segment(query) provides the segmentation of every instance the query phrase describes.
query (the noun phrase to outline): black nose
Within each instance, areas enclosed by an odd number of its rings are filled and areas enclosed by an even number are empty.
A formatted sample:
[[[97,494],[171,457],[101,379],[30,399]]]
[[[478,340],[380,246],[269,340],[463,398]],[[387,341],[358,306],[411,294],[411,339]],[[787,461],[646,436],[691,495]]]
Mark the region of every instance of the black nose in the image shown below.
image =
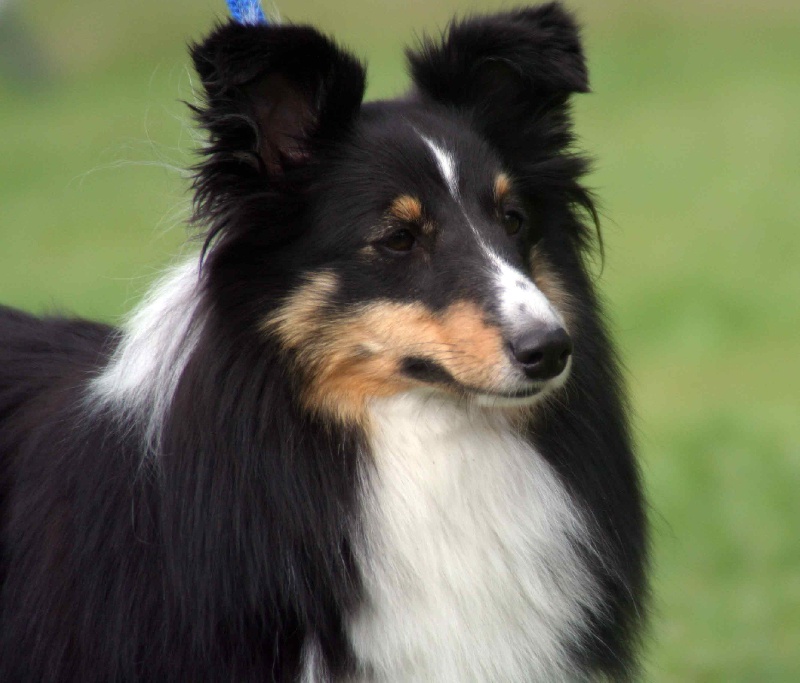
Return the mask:
[[[559,327],[555,329],[539,329],[526,331],[517,338],[511,345],[511,349],[515,358],[524,366],[524,372],[528,378],[536,380],[546,380],[556,377],[565,369],[573,349],[571,338],[564,329]]]

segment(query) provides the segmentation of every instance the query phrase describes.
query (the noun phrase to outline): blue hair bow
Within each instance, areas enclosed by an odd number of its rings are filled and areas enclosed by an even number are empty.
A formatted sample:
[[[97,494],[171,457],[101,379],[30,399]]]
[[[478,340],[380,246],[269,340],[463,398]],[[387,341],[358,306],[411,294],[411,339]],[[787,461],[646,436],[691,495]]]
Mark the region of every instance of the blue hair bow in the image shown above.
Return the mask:
[[[268,22],[262,8],[259,0],[226,0],[233,19],[240,24],[248,25],[267,24]]]

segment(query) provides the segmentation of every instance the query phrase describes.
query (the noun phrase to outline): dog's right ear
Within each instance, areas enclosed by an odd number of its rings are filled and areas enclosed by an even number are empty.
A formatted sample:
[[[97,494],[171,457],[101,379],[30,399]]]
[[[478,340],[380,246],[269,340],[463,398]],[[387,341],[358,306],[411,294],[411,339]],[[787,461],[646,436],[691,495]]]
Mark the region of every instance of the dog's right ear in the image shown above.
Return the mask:
[[[557,151],[569,142],[567,104],[571,93],[588,91],[588,80],[583,50],[577,25],[571,14],[557,2],[536,7],[519,9],[486,16],[477,16],[452,24],[440,40],[426,39],[418,48],[407,53],[417,94],[422,97],[469,113],[480,131],[508,157],[525,160],[531,156],[531,150],[549,147]],[[542,130],[546,128],[552,133],[543,139]],[[549,125],[542,127],[541,120],[547,120]]]
[[[356,117],[364,94],[365,74],[363,65],[311,27],[272,25],[243,25],[231,22],[219,27],[203,41],[191,47],[191,56],[203,87],[203,102],[193,107],[201,126],[208,130],[209,140],[197,169],[195,188],[204,214],[221,214],[230,200],[264,192],[270,182],[281,179],[291,170],[302,166],[311,159],[318,147],[344,133]]]

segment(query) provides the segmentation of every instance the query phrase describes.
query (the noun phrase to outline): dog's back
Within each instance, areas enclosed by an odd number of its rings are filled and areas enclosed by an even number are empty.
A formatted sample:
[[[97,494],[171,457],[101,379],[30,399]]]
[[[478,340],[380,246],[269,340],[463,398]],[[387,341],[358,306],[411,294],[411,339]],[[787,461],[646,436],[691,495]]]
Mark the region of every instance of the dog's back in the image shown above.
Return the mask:
[[[58,401],[67,402],[75,399],[75,392],[88,375],[100,364],[113,331],[110,327],[89,321],[56,317],[42,319],[7,307],[0,307],[0,458],[4,462],[23,446],[21,440],[51,428],[46,421],[60,411],[54,409]],[[48,410],[35,411],[36,402],[48,402]]]
[[[113,328],[91,321],[61,317],[41,318],[0,305],[0,425],[10,413],[33,399],[45,389],[78,373],[84,373],[99,365],[103,356],[103,350],[113,332]]]
[[[21,544],[28,544],[29,553],[36,553],[41,539],[30,537],[26,530],[35,531],[41,511],[39,506],[53,491],[46,486],[51,477],[41,478],[32,474],[38,467],[37,459],[69,454],[59,450],[58,441],[64,437],[63,422],[79,402],[87,379],[99,366],[113,334],[112,328],[94,322],[56,317],[42,319],[7,307],[0,308],[0,596],[6,596],[5,586],[11,554],[8,544],[15,543],[17,553]],[[66,474],[70,466],[67,456],[64,463],[50,462],[50,470],[56,478]],[[14,623],[9,614],[4,615],[4,602],[0,601],[0,612],[5,624]]]

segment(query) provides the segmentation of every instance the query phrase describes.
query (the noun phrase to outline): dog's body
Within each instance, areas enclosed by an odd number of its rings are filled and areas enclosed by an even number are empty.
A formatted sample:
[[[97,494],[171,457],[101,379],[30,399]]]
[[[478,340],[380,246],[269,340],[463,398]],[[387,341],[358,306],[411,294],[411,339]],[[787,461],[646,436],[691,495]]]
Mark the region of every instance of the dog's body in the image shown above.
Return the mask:
[[[406,99],[362,105],[362,66],[310,28],[227,25],[192,50],[207,96],[197,115],[211,136],[196,178],[197,218],[208,226],[206,250],[166,275],[122,331],[83,321],[41,319],[0,309],[0,680],[95,681],[567,681],[631,676],[644,590],[644,516],[615,361],[582,259],[591,239],[577,212],[592,205],[578,182],[586,164],[569,150],[568,95],[587,87],[576,27],[561,8],[551,5],[455,24],[441,45],[429,43],[410,56],[416,89]]]

